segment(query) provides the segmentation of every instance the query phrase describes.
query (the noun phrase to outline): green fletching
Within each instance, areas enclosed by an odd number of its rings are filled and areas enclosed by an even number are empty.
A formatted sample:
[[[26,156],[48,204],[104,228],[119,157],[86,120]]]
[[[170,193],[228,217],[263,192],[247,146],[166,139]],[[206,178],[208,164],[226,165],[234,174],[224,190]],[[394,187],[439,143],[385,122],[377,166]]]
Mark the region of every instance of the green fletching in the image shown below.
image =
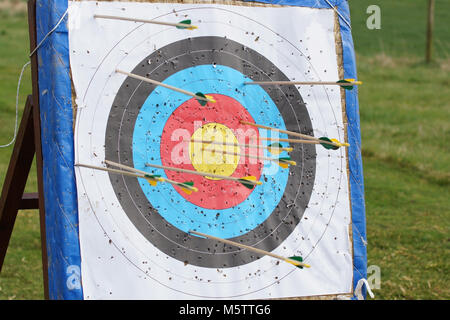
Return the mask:
[[[162,177],[159,175],[145,174],[144,177],[147,178],[154,179]]]
[[[289,157],[281,157],[277,159],[282,162],[285,161],[289,161],[292,159]]]
[[[276,155],[278,155],[282,153],[283,151],[283,146],[279,143],[273,143],[268,146],[268,151],[273,154]]]
[[[324,148],[330,150],[330,149],[332,150],[336,150],[340,148],[337,146],[325,143],[320,143]],[[325,137],[320,137],[319,140],[330,142],[332,143],[332,142],[329,138]]]
[[[273,143],[271,144],[267,147],[274,148],[283,148],[283,146],[279,143]]]
[[[303,262],[303,258],[299,256],[291,256],[293,257],[289,257],[289,259],[301,262]],[[303,269],[303,266],[297,266],[298,268]]]
[[[184,20],[179,22],[179,24],[184,24],[188,25],[186,27],[180,26],[176,26],[177,29],[185,29],[189,28],[191,24],[191,20],[187,19],[189,20]]]
[[[192,187],[194,186],[194,182],[192,181],[186,181],[188,182],[179,183],[182,185],[186,185]]]
[[[253,184],[248,183],[248,181],[244,179],[238,179],[239,182],[247,188],[251,190],[252,189],[256,186]]]
[[[207,101],[205,100],[200,99],[196,99],[200,104],[201,106],[205,106],[207,103]],[[196,95],[203,98],[207,99],[207,98],[203,93],[199,92],[197,92]]]
[[[353,89],[353,85],[351,86],[340,86],[346,90],[351,90]],[[337,83],[350,83],[349,81],[345,80],[341,80],[337,81]]]

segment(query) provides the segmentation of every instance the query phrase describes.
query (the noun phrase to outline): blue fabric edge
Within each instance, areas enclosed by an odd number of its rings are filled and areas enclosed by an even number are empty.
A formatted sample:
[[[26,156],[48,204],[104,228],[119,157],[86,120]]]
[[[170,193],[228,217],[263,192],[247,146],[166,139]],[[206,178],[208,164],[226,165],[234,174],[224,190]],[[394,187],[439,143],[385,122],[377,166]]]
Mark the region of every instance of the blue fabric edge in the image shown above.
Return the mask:
[[[39,82],[42,144],[43,157],[44,197],[55,201],[45,201],[49,286],[49,299],[61,299],[78,300],[83,299],[81,280],[81,262],[79,240],[77,194],[75,181],[72,100],[71,81],[70,77],[68,31],[65,23],[62,23],[37,52],[39,65],[50,65],[50,70],[39,67]],[[346,111],[348,120],[349,162],[354,264],[353,289],[361,278],[367,278],[367,260],[364,192],[359,109],[357,90],[346,91]],[[43,38],[57,23],[68,7],[67,0],[37,0],[36,9],[37,39],[39,43]],[[256,0],[252,2],[320,8],[330,8],[330,2],[349,23],[350,21],[350,11],[347,0],[290,0],[278,1]],[[357,78],[355,55],[351,30],[343,19],[339,18],[341,31],[345,78]]]
[[[67,17],[38,49],[38,82],[40,105],[41,135],[42,141],[46,236],[48,261],[49,298],[53,300],[83,300],[81,281],[81,263],[79,242],[77,193],[75,181],[72,100],[71,82],[69,65],[68,32],[66,25]],[[56,25],[67,9],[68,4],[67,0],[36,0],[36,18],[37,42],[39,43],[52,28]]]

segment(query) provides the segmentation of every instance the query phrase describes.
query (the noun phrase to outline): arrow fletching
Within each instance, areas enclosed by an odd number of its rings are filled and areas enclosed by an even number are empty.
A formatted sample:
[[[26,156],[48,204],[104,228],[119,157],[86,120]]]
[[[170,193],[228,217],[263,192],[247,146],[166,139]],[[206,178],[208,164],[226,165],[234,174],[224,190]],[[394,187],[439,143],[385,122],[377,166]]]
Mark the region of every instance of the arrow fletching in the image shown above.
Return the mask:
[[[340,86],[346,90],[352,90],[354,86],[353,85],[351,86]],[[350,83],[352,82],[348,81],[345,79],[346,80],[340,80],[336,82],[338,83]]]
[[[282,153],[283,151],[290,152],[294,149],[290,147],[284,147],[279,143],[272,143],[274,144],[270,144],[268,147],[269,152],[275,155],[278,155]]]
[[[360,85],[364,82],[361,81],[357,81],[354,79],[343,79],[349,82],[354,84],[355,85]]]
[[[177,29],[183,29],[192,30],[197,29],[197,26],[195,26],[191,25],[191,21],[189,18],[188,20],[184,20],[179,22],[179,24],[184,24],[187,26],[176,26]]]
[[[348,146],[346,147],[351,146],[347,143],[342,143],[340,142],[336,139],[332,139],[330,140],[339,146],[337,147]]]
[[[301,269],[303,269],[303,267],[305,267],[309,268],[310,266],[306,264],[303,263],[303,258],[299,256],[294,256],[287,258],[290,259],[285,261],[289,263],[290,263],[297,267]],[[289,261],[292,260],[294,261]],[[299,263],[296,263],[297,262]]]
[[[158,181],[161,181],[158,179],[162,176],[158,175],[153,175],[148,174],[144,175],[144,178],[148,181],[151,186],[156,186]]]
[[[346,83],[353,84],[350,86],[340,86],[347,90],[352,90],[354,87],[354,85],[360,85],[363,83],[360,81],[355,81],[355,79],[345,79],[335,82],[338,83]]]
[[[198,190],[198,189],[194,187],[194,182],[192,181],[188,181],[186,182],[185,182],[177,184],[182,190],[184,192],[189,195],[193,192],[197,192]]]
[[[285,169],[286,169],[290,166],[288,165],[294,165],[298,164],[289,157],[281,157],[277,159],[279,166]]]
[[[257,183],[259,186],[261,183],[260,181],[256,181],[256,177],[252,176],[245,176],[247,177],[243,177],[237,180],[248,189],[252,189],[256,186],[255,185],[254,183],[248,183],[248,181],[251,181]]]
[[[196,99],[200,104],[202,106],[204,106],[209,102],[215,103],[216,101],[212,96],[203,94],[204,93],[198,92],[195,95],[199,97],[204,98],[204,99]],[[205,99],[208,99],[206,100],[208,101],[204,100]]]
[[[209,102],[216,103],[216,100],[210,95],[205,95],[205,96],[208,100]]]
[[[320,143],[325,149],[330,150],[335,150],[339,149],[339,146],[334,145],[326,143]],[[330,139],[326,137],[320,137],[319,140],[326,141],[332,143],[336,143]]]

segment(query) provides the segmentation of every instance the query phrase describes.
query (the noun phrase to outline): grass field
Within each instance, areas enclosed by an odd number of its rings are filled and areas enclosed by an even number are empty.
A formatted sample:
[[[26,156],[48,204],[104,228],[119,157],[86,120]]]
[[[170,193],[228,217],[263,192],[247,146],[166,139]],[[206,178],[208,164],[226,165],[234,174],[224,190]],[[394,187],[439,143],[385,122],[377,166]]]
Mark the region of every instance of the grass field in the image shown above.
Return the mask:
[[[450,299],[449,263],[450,235],[450,148],[446,141],[450,136],[450,32],[450,0],[436,0],[435,43],[434,62],[429,65],[424,64],[426,19],[426,0],[350,0],[352,28],[357,55],[358,77],[365,82],[359,92],[368,240],[368,264],[381,267],[381,288],[374,291],[377,299]],[[0,280],[0,299],[43,299],[38,214],[34,211],[21,211],[18,217]],[[0,145],[8,142],[14,129],[16,83],[21,67],[27,60],[28,45],[27,20],[24,14],[7,12],[0,7],[0,141]],[[381,7],[382,30],[367,30],[366,25],[366,8],[374,3]],[[0,150],[0,183],[3,182],[12,147]],[[20,97],[20,108],[31,89],[29,71],[25,74]],[[36,180],[33,175],[26,191],[36,191]]]

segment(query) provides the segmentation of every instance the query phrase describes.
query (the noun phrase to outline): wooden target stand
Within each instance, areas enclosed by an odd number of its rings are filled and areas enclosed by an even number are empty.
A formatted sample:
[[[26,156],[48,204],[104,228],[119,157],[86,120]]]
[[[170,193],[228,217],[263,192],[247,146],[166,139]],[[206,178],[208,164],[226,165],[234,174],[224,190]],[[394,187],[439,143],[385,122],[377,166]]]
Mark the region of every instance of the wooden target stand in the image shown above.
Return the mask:
[[[48,263],[46,245],[45,218],[45,205],[43,183],[43,163],[41,139],[40,111],[39,104],[38,69],[37,54],[32,54],[31,59],[32,95],[28,96],[23,113],[13,150],[4,182],[0,200],[0,272],[1,272],[7,250],[17,215],[19,210],[28,209],[39,209],[40,219],[40,226],[44,290],[44,295],[45,299],[49,299],[48,282]],[[36,23],[36,0],[28,0],[28,16],[30,47],[30,53],[37,46]],[[36,159],[38,190],[36,193],[24,193],[25,188],[35,154]]]

